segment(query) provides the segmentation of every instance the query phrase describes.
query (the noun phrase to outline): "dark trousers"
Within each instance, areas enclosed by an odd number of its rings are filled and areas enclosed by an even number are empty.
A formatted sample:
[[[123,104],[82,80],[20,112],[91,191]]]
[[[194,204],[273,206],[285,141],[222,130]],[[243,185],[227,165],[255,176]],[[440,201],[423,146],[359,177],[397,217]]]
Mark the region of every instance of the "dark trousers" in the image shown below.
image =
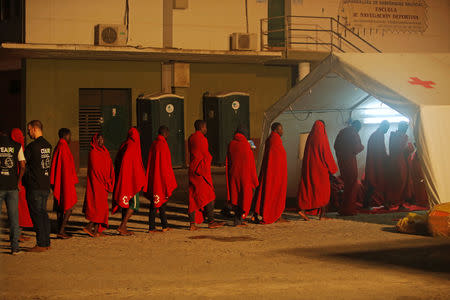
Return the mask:
[[[213,223],[214,221],[214,211],[215,201],[211,201],[211,202],[207,204],[204,208],[203,214],[205,218],[206,218],[208,223]],[[195,211],[188,213],[190,223],[193,224],[195,223]]]
[[[234,210],[234,226],[241,225],[243,220],[242,219],[243,211],[240,207],[236,206],[235,206],[233,210]]]
[[[149,230],[155,230],[156,228],[156,222],[155,222],[157,210],[159,210],[159,214],[162,226],[163,229],[168,227],[168,225],[166,213],[167,202],[161,205],[161,207],[157,208],[155,207],[154,202],[152,199],[150,206],[149,215]]]
[[[0,212],[3,199],[6,203],[9,222],[10,228],[10,237],[11,249],[13,253],[19,251],[19,238],[20,232],[18,212],[18,198],[19,200],[18,190],[0,190]]]
[[[36,233],[37,246],[44,247],[50,247],[50,223],[47,212],[47,201],[49,194],[49,190],[32,190],[26,189],[26,196],[30,213],[30,215],[34,225],[34,229]]]

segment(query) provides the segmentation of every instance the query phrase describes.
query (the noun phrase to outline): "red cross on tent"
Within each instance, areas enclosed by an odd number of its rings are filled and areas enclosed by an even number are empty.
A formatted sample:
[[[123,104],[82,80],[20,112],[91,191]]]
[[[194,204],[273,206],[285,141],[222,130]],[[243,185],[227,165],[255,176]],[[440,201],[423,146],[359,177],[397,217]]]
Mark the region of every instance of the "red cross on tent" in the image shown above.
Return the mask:
[[[433,85],[437,84],[432,81],[423,81],[416,77],[410,77],[409,83],[415,85],[421,85],[426,88],[435,88],[431,85]]]

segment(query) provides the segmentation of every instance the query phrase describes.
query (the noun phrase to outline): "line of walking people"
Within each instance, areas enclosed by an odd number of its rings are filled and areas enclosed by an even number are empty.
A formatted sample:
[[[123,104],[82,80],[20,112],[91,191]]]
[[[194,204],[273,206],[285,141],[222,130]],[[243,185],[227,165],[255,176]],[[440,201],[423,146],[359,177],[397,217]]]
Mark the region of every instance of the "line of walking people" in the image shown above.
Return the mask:
[[[50,249],[50,225],[47,212],[47,200],[51,187],[54,199],[54,209],[57,213],[57,237],[63,239],[70,238],[65,229],[78,198],[75,186],[78,182],[74,160],[69,147],[71,132],[66,128],[61,128],[58,133],[60,139],[52,155],[52,147],[43,137],[43,125],[39,120],[33,120],[27,124],[27,133],[33,141],[24,149],[24,137],[20,130],[14,129],[9,137],[4,130],[0,136],[0,197],[6,200],[10,225],[12,254],[20,253],[18,241],[20,240],[19,219],[29,219],[20,226],[27,227],[33,226],[36,233],[37,244],[28,251],[42,252]],[[139,209],[141,192],[150,200],[149,219],[149,233],[156,232],[155,218],[158,210],[163,231],[169,230],[166,213],[167,203],[177,186],[171,162],[171,156],[167,140],[170,133],[169,128],[163,125],[159,128],[157,137],[153,142],[148,155],[148,165],[143,167],[139,131],[134,127],[129,130],[127,138],[118,151],[114,164],[104,144],[104,137],[99,133],[92,136],[88,161],[87,179],[83,210],[88,223],[83,230],[92,237],[104,236],[103,232],[108,226],[109,213],[108,194],[113,193],[112,212],[122,211],[122,220],[117,230],[120,235],[134,235],[126,226],[133,213]],[[256,173],[255,159],[249,143],[247,128],[238,127],[228,149],[226,163],[226,176],[228,205],[234,210],[234,226],[244,226],[253,204],[253,222],[263,224],[287,221],[282,218],[286,203],[287,179],[287,156],[282,142],[283,126],[279,123],[272,123],[271,133],[265,143],[265,149],[259,177]],[[402,159],[393,157],[404,157],[404,153],[411,150],[406,134],[407,124],[400,123],[398,131],[391,134],[391,160],[387,159],[384,136],[390,125],[385,120],[369,139],[367,154],[364,206],[378,203],[376,199],[386,206],[403,202],[411,187],[407,182]],[[331,187],[338,169],[330,149],[324,121],[318,120],[314,124],[306,142],[298,195],[299,214],[306,220],[310,220],[306,214],[316,214],[323,218],[331,197]],[[212,157],[208,150],[207,129],[205,120],[198,120],[194,122],[195,132],[188,139],[190,160],[188,172],[189,178],[188,216],[191,230],[198,230],[198,225],[206,221],[209,228],[223,227],[223,222],[217,222],[214,217],[215,192],[211,172]],[[358,133],[361,127],[360,121],[355,121],[339,132],[334,145],[340,171],[344,184],[343,200],[339,212],[343,215],[351,215],[356,213],[359,191],[356,155],[364,149]],[[392,190],[386,188],[387,176],[392,179]],[[388,175],[388,167],[393,171]]]

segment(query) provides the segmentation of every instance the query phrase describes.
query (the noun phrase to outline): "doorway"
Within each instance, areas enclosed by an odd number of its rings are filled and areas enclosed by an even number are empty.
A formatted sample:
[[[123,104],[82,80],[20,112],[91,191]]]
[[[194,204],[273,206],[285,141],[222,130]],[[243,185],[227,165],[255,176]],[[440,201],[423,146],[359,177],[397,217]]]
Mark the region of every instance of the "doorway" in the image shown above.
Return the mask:
[[[128,130],[131,124],[131,89],[79,89],[79,128],[80,150],[80,167],[87,167],[88,157],[92,136],[96,133],[101,132],[104,136],[106,148],[109,150],[111,157],[114,160],[121,143],[126,139]]]

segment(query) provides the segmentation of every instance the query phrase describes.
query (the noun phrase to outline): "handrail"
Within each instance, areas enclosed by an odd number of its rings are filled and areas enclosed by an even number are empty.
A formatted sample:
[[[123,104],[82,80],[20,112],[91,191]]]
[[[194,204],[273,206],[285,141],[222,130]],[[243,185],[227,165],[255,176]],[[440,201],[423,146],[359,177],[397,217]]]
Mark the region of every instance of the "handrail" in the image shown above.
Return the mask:
[[[380,50],[339,21],[333,17],[313,16],[295,16],[289,15],[287,16],[281,16],[266,18],[260,20],[261,50],[272,48],[271,47],[290,49],[292,45],[329,45],[331,53],[335,49],[345,53],[343,45],[346,45],[346,48],[353,49],[353,51],[364,52],[363,48],[378,52],[382,52]],[[310,24],[301,24],[292,22],[293,19],[297,19],[318,20],[318,22]],[[269,20],[280,20],[277,27],[277,23],[273,24],[274,29],[269,29]],[[326,38],[330,42],[323,42],[319,35],[326,33],[330,35]],[[299,38],[316,40],[314,42],[304,42],[294,41]],[[300,37],[292,33],[297,32],[305,32],[306,34]],[[269,45],[271,36],[269,35],[275,35],[275,38],[272,36],[272,42],[277,44],[274,46]],[[316,33],[315,37],[305,35],[308,33]],[[316,28],[304,28],[309,26],[316,26]],[[263,26],[266,22],[267,30],[265,30]],[[322,26],[327,19],[326,26]],[[346,36],[348,31],[351,36]],[[267,37],[267,43],[264,42]]]

